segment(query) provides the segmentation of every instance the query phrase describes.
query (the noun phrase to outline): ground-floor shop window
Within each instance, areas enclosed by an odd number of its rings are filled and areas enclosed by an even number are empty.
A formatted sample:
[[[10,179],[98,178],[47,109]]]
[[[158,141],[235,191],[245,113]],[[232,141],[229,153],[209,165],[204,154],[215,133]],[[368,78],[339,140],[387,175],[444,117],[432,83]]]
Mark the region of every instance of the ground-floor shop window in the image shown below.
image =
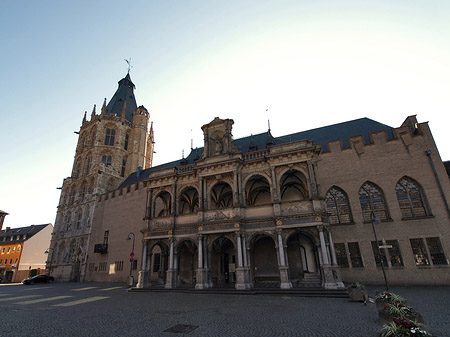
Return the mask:
[[[341,268],[350,268],[348,267],[357,268],[362,268],[364,267],[360,250],[358,242],[349,242],[347,243],[335,243],[334,245],[336,254],[337,262]]]
[[[345,243],[335,243],[335,248],[336,256],[338,264],[341,268],[348,268],[349,266],[349,264],[346,250]]]
[[[115,269],[114,267],[115,272],[122,271],[123,269],[123,261],[115,261]]]
[[[101,271],[106,271],[107,269],[107,262],[100,262],[99,265],[98,270]]]
[[[358,242],[349,242],[348,244],[347,242],[350,257],[351,265],[354,268],[362,268],[364,267],[360,250]]]

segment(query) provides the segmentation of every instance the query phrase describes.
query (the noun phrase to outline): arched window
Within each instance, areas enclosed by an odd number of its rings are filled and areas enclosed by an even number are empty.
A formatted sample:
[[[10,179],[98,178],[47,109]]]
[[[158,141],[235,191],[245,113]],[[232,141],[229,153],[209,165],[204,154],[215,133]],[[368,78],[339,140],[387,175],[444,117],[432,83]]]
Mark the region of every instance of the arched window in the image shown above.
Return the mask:
[[[427,209],[425,205],[424,196],[423,192],[418,183],[414,180],[408,177],[403,177],[398,182],[395,189],[401,212],[403,218],[409,218],[424,217],[429,215]]]
[[[270,187],[269,183],[266,178],[260,175],[255,175],[250,178],[247,182],[245,187],[246,197],[246,205],[248,206],[268,204],[271,203],[271,198]]]
[[[105,144],[105,145],[114,146],[115,134],[115,129],[106,129]]]
[[[129,134],[128,132],[125,136],[124,149],[124,150],[128,150],[129,140]]]
[[[171,194],[166,191],[159,193],[158,195],[155,199],[154,212],[154,216],[156,217],[160,217],[167,216],[171,214]]]
[[[102,157],[102,163],[106,165],[107,166],[111,166],[112,162],[112,156],[104,155]]]
[[[180,202],[179,213],[182,214],[190,214],[198,212],[199,204],[199,199],[198,192],[195,188],[191,187],[189,187],[184,190],[183,191],[180,196]]]
[[[331,214],[329,219],[331,224],[337,224],[352,223],[352,216],[349,203],[348,198],[345,192],[341,189],[333,185],[329,190],[326,195],[326,205],[327,211]]]
[[[376,217],[383,221],[390,219],[384,196],[382,191],[379,187],[372,183],[366,182],[361,188],[359,192],[359,197],[363,215],[363,221],[372,221],[372,211],[374,212]]]
[[[308,193],[306,187],[306,182],[304,176],[299,171],[293,170],[289,170],[282,176],[280,182],[281,200],[282,202],[287,201],[299,201],[307,199]]]
[[[220,182],[215,185],[211,191],[211,208],[217,208],[215,209],[221,208],[233,207],[233,193],[231,188],[230,185],[224,182]]]

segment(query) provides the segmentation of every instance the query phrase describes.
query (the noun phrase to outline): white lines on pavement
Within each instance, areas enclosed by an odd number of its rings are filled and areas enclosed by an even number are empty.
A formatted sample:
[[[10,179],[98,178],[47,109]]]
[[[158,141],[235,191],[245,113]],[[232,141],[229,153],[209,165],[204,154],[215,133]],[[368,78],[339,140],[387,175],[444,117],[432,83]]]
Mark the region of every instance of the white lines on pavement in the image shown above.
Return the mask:
[[[31,300],[20,302],[14,303],[17,304],[21,304],[26,305],[39,303],[51,301],[62,299],[70,298],[74,296],[56,296],[54,297],[46,298]]]
[[[11,294],[0,293],[0,297],[3,296],[7,296]]]
[[[79,300],[69,302],[58,304],[53,305],[53,306],[64,307],[72,306],[86,303],[91,302],[92,302],[109,298],[110,297],[96,296],[95,297],[91,297]]]
[[[125,289],[125,287],[121,286],[115,286],[117,287],[105,288],[98,290],[101,291],[107,291],[119,289]]]
[[[45,289],[54,288],[52,287],[49,286],[45,287],[36,287],[24,289],[24,291],[36,290]]]
[[[87,287],[83,288],[71,289],[73,291],[81,291],[95,289],[99,287]]]
[[[25,299],[30,298],[39,297],[43,295],[27,295],[25,296],[20,296],[5,298],[0,298],[0,301],[9,301]]]

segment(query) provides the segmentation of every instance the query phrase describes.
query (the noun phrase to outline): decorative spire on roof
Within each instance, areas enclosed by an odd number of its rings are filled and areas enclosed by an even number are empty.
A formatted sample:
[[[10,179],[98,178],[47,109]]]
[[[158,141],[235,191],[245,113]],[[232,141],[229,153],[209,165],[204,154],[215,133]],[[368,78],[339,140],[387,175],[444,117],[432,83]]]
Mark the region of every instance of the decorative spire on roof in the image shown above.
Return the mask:
[[[115,93],[109,102],[106,106],[106,115],[114,114],[118,116],[126,119],[131,122],[133,121],[133,113],[137,108],[137,106],[134,94],[135,85],[132,81],[129,73],[127,73],[125,77],[118,82],[119,86]],[[126,106],[124,110],[124,102],[126,102]]]
[[[91,122],[93,120],[96,114],[96,105],[95,103],[91,114]]]
[[[82,122],[83,125],[87,120],[86,118],[87,116],[87,111],[85,111],[84,116]]]
[[[101,110],[101,114],[103,115],[106,114],[106,99],[105,97],[104,102]]]

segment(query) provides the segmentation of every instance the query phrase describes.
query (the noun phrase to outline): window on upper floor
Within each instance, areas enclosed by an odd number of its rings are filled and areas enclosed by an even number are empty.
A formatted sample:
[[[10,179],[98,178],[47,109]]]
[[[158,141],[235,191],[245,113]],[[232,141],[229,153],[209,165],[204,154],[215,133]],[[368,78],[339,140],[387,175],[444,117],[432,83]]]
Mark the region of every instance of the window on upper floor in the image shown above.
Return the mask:
[[[129,140],[129,135],[128,132],[125,136],[124,149],[124,150],[128,150]]]
[[[112,162],[112,156],[103,155],[102,158],[102,163],[106,165],[107,166],[111,166]]]
[[[17,251],[19,252],[21,250],[21,246],[19,244],[17,247]]]
[[[108,244],[109,236],[109,230],[106,230],[104,233],[104,239],[103,244],[107,245]]]
[[[352,223],[352,216],[348,199],[347,194],[341,189],[333,185],[329,190],[326,195],[326,207],[328,212],[331,213],[329,220],[330,220],[330,224],[339,224]]]
[[[106,129],[105,140],[105,145],[114,146],[115,134],[115,129]]]
[[[122,177],[124,177],[126,168],[126,159],[123,159],[122,161],[121,176]]]
[[[408,177],[402,177],[397,184],[395,189],[403,219],[422,217],[429,215],[429,213],[427,210],[424,198],[424,194],[419,184],[414,180]]]
[[[384,221],[390,219],[385,199],[384,194],[380,188],[376,185],[370,182],[366,182],[361,188],[359,192],[359,197],[364,221],[368,222],[372,220],[372,211],[379,220]]]
[[[7,252],[7,254],[9,254],[11,249],[11,247],[8,247]]]

